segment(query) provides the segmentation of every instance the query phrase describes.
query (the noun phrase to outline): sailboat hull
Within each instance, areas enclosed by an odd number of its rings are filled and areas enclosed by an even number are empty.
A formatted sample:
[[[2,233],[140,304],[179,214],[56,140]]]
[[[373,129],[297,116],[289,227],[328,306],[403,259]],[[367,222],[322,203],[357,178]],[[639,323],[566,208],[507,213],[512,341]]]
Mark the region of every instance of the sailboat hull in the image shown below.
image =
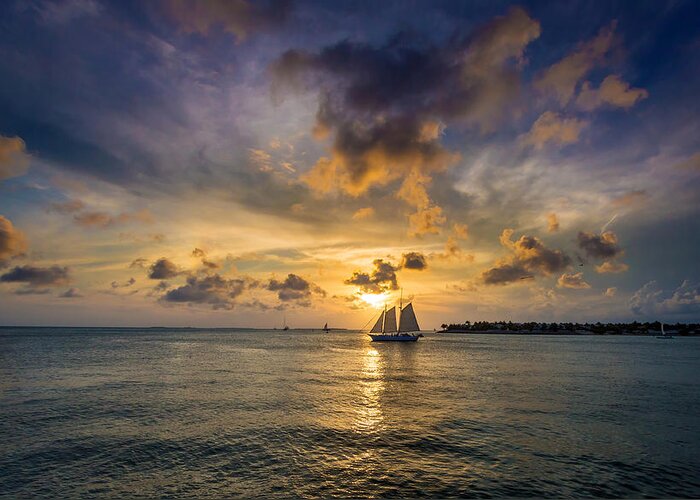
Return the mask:
[[[374,334],[368,334],[374,342],[396,341],[403,342],[413,342],[417,341],[419,337],[417,336],[405,334],[396,335]]]

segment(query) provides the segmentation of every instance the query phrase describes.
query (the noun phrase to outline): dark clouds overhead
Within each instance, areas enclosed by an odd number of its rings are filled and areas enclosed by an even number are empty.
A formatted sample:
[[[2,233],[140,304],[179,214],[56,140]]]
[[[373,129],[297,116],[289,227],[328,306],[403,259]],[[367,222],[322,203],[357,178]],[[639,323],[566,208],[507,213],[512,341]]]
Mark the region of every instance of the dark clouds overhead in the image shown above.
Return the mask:
[[[572,263],[570,257],[560,250],[549,249],[538,237],[522,235],[515,243],[511,240],[514,230],[507,229],[502,232],[500,239],[502,245],[510,250],[511,254],[497,263],[494,267],[482,273],[482,278],[485,284],[504,284],[528,278],[534,275],[548,276],[554,273],[562,271]]]
[[[540,25],[521,8],[512,8],[504,15],[496,18],[467,36],[455,36],[438,45],[401,33],[380,46],[344,40],[317,51],[288,50],[272,65],[273,91],[279,95],[286,88],[309,88],[319,93],[319,103],[314,131],[317,137],[333,136],[329,157],[321,158],[303,179],[314,189],[324,193],[338,189],[356,197],[376,185],[381,186],[401,178],[404,182],[396,195],[417,210],[411,217],[409,233],[418,236],[428,233],[436,233],[445,220],[442,209],[431,201],[427,192],[433,173],[444,170],[459,159],[459,155],[447,149],[441,141],[444,126],[458,124],[491,130],[514,110],[520,87],[520,69],[525,62],[524,51],[528,44],[540,35]]]
[[[360,271],[355,271],[351,277],[344,281],[345,284],[358,286],[363,292],[376,294],[391,290],[398,290],[398,284],[396,272],[399,268],[395,267],[392,263],[386,262],[382,259],[376,259],[373,261],[374,269],[371,274]]]
[[[232,309],[236,303],[236,300],[253,282],[246,279],[227,279],[218,274],[203,276],[189,276],[184,285],[168,291],[162,297],[160,301],[174,303],[183,303],[204,305],[208,305],[215,309]]]
[[[271,279],[265,287],[269,290],[277,293],[278,299],[283,302],[295,301],[301,305],[308,305],[313,293],[321,296],[325,296],[325,292],[319,287],[298,275],[289,273],[284,280]]]
[[[35,287],[46,286],[56,286],[65,284],[69,282],[69,271],[67,267],[56,266],[46,267],[37,267],[31,265],[17,266],[8,272],[0,276],[0,282],[16,283],[25,283]]]
[[[181,274],[177,266],[172,262],[166,258],[160,258],[150,266],[148,278],[158,280],[166,280],[177,276]]]
[[[423,270],[427,268],[427,261],[426,257],[422,253],[416,252],[409,252],[402,255],[401,268],[405,269],[418,270]]]
[[[577,238],[578,246],[585,252],[588,257],[605,259],[619,256],[624,252],[618,244],[617,236],[612,231],[607,231],[600,234],[585,232],[579,232]]]

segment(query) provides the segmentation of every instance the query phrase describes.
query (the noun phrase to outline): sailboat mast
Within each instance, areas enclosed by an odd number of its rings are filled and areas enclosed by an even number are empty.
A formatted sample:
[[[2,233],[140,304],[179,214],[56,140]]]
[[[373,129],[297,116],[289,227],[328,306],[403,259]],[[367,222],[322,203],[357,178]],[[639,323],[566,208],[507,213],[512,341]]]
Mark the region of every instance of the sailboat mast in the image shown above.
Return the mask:
[[[384,311],[382,317],[382,328],[381,332],[384,333],[385,333],[386,315],[386,303],[384,306]]]

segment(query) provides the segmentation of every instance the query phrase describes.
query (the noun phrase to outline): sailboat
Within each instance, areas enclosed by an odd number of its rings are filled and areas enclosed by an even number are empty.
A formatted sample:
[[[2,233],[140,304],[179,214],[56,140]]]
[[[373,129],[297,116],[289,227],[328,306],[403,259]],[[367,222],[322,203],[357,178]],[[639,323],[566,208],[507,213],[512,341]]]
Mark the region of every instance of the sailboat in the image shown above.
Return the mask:
[[[657,339],[671,339],[675,338],[670,334],[666,334],[664,330],[664,326],[662,322],[661,324],[661,336],[656,336]]]
[[[326,333],[330,332],[330,328],[328,327],[328,323],[325,323],[324,328],[323,326],[322,331],[326,332]]]
[[[284,315],[283,320],[283,326],[282,330],[285,331],[289,330],[289,327],[286,322],[286,315]]]
[[[394,341],[415,342],[422,336],[412,304],[411,302],[406,306],[392,307],[388,309],[384,309],[369,333],[373,341]],[[396,315],[397,308],[399,311],[399,321],[397,326]]]

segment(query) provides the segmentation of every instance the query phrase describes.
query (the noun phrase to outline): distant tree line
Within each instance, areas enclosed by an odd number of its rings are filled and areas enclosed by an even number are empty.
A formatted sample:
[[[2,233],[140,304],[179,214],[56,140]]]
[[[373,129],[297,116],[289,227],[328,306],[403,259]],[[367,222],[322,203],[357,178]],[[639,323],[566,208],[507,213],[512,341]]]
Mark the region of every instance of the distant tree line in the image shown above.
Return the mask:
[[[448,332],[481,332],[504,333],[556,333],[579,334],[616,335],[641,335],[660,334],[662,325],[659,321],[642,323],[637,321],[630,323],[574,323],[570,322],[554,323],[529,322],[523,323],[515,323],[511,321],[502,321],[496,322],[478,321],[474,322],[467,321],[463,323],[441,324],[443,331]],[[700,324],[677,323],[673,324],[664,323],[664,329],[667,334],[680,335],[693,335],[700,334]]]

